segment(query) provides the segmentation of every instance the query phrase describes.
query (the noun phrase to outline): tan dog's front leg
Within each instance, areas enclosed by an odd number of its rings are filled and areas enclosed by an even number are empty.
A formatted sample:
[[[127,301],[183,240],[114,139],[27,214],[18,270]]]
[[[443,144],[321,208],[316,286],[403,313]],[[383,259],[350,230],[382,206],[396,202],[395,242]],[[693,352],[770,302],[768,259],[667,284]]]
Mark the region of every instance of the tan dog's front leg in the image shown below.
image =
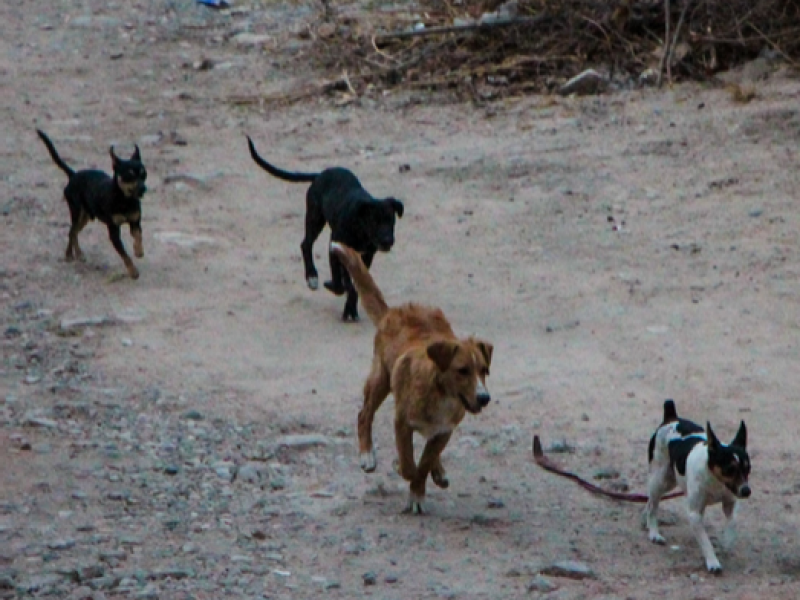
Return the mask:
[[[439,457],[449,441],[451,434],[449,431],[448,433],[437,435],[428,439],[416,470],[416,474],[411,481],[409,501],[406,511],[413,514],[424,514],[423,502],[425,495],[427,478],[436,465],[443,473]],[[413,449],[412,451],[412,461],[413,459]]]
[[[446,472],[441,462],[441,451],[436,457],[430,472],[433,482],[439,487],[445,489],[449,487],[449,480],[446,476]],[[437,437],[446,437],[446,440],[443,442],[442,451],[450,439],[452,432],[448,433]]]

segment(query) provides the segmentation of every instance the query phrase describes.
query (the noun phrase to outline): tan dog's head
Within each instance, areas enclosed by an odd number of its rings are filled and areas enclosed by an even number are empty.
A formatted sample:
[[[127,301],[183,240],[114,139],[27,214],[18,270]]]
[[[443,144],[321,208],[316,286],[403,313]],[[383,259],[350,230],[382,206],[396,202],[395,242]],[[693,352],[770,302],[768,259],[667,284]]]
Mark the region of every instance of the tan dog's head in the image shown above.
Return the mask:
[[[466,410],[473,414],[478,414],[491,400],[486,384],[493,351],[493,344],[469,337],[467,340],[454,341],[450,340],[433,342],[427,346],[427,355],[436,365],[440,371],[439,384],[447,394],[458,397]]]

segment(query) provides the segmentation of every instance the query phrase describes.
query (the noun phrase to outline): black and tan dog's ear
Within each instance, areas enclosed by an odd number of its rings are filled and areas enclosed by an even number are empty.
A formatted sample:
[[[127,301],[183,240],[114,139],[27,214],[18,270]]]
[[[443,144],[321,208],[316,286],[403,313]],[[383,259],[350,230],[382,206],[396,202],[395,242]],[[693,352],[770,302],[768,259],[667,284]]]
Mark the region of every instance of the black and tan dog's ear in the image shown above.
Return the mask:
[[[135,145],[135,150],[131,157],[131,160],[135,160],[141,162],[141,156],[140,151],[138,145]]]
[[[109,153],[112,161],[112,166],[115,170],[118,165],[120,159],[117,157],[114,151],[114,147],[112,144],[109,149]]]
[[[402,218],[404,213],[404,206],[402,202],[392,197],[386,199],[386,202],[388,202],[396,214],[398,218]]]
[[[481,340],[476,340],[476,345],[480,351],[486,362],[488,368],[491,363],[493,352],[493,346],[491,343]]]
[[[436,364],[440,371],[444,372],[448,369],[458,349],[458,344],[451,341],[440,341],[429,344],[427,348],[427,356]]]
[[[714,451],[720,448],[720,443],[718,439],[714,433],[711,427],[710,422],[707,422],[706,433],[708,446],[710,451]]]
[[[730,445],[733,446],[737,446],[746,449],[747,439],[747,432],[746,427],[744,421],[741,421],[740,427],[735,437]]]

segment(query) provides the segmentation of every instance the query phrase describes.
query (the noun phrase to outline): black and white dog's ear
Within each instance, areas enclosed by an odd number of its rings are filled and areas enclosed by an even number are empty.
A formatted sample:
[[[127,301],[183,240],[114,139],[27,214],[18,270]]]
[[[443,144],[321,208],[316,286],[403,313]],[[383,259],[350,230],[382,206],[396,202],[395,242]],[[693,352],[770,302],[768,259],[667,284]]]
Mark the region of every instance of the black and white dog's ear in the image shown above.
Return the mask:
[[[718,439],[714,433],[709,421],[707,423],[706,431],[708,446],[711,451],[718,449],[720,447],[720,443]]]
[[[141,157],[140,150],[138,146],[139,145],[135,145],[135,150],[131,157],[131,160],[141,161]]]
[[[404,206],[402,202],[392,197],[391,197],[386,199],[386,200],[391,206],[398,218],[402,218],[404,213]]]
[[[746,427],[744,421],[741,421],[740,427],[735,437],[731,443],[732,446],[737,446],[745,449],[747,441],[747,432]]]

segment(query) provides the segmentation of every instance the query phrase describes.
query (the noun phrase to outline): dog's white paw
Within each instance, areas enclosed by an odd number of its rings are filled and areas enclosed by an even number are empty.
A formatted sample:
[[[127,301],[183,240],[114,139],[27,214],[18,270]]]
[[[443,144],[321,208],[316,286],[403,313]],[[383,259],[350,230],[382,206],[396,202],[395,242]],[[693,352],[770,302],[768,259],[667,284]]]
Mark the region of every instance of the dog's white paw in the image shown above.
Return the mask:
[[[656,532],[650,532],[649,537],[650,541],[655,544],[662,545],[666,544],[666,540],[660,533]]]
[[[367,452],[361,453],[360,458],[360,466],[363,471],[369,473],[375,471],[377,464],[376,457],[374,449]]]
[[[706,561],[707,567],[708,572],[715,575],[718,575],[722,573],[722,566],[717,559],[715,559]]]
[[[319,282],[318,277],[309,277],[307,280],[307,284],[310,289],[313,290],[317,290],[319,285]]]
[[[419,515],[424,515],[425,512],[421,497],[419,497],[412,493],[409,495],[409,499],[406,507],[403,512],[404,514]]]

